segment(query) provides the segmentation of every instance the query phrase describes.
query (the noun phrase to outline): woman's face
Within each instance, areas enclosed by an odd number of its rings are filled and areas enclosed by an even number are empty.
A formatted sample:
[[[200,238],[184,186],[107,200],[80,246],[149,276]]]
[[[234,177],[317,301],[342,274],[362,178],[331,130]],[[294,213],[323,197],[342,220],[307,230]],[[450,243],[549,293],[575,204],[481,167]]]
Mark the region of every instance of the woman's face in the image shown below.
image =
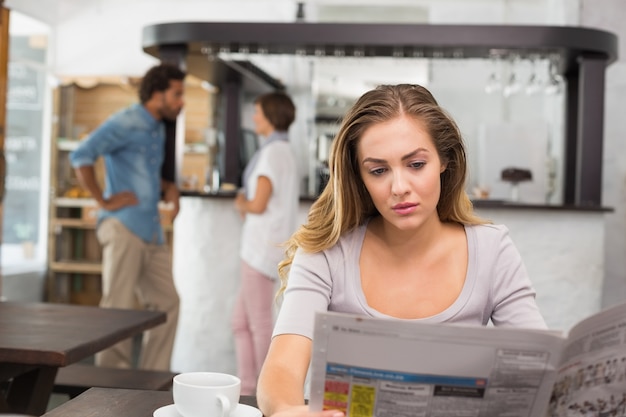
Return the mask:
[[[436,208],[440,197],[440,174],[446,169],[439,157],[432,139],[421,121],[404,115],[389,121],[374,125],[365,130],[358,143],[357,150],[361,176],[375,206],[382,216],[385,223],[400,230],[409,230],[416,229],[430,221],[439,221]]]
[[[253,121],[255,125],[255,132],[262,136],[267,136],[274,131],[274,128],[265,115],[260,104],[256,103],[255,106],[255,111],[253,115]]]

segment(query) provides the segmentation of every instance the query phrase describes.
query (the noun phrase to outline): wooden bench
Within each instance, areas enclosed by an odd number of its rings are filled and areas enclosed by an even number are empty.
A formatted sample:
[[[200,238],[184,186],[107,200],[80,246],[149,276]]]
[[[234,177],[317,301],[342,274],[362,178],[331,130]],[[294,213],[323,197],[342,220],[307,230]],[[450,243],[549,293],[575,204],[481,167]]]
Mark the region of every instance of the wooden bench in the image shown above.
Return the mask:
[[[157,371],[137,369],[124,369],[97,367],[93,365],[79,363],[59,368],[55,381],[53,392],[68,394],[71,399],[92,387],[167,391],[172,387],[173,377],[177,374],[167,371]]]

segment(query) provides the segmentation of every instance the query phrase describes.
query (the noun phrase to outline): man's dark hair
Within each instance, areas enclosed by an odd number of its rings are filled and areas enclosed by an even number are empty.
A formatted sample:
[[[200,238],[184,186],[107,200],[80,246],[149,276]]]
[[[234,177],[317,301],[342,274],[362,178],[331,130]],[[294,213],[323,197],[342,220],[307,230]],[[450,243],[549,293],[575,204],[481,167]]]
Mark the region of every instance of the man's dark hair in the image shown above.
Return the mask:
[[[139,97],[142,104],[146,103],[152,97],[153,93],[167,90],[170,86],[170,80],[184,81],[186,74],[176,66],[171,64],[162,63],[149,69],[141,81],[139,92]]]

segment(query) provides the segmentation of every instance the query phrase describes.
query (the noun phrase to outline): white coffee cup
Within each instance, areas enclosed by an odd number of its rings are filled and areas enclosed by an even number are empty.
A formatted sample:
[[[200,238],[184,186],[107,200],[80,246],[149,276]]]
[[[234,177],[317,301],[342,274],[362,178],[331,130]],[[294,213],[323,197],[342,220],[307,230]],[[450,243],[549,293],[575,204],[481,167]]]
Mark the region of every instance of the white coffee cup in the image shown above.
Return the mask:
[[[240,398],[241,380],[235,376],[223,373],[207,372],[187,372],[176,375],[173,380],[173,400],[178,413],[185,417],[228,417],[237,406]]]

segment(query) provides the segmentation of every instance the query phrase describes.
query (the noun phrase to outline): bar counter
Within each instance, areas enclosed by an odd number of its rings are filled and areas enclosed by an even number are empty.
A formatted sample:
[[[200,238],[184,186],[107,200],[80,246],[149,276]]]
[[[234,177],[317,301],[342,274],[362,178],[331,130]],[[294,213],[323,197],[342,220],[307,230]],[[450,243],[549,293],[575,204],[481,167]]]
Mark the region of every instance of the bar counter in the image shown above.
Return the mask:
[[[485,208],[512,209],[537,210],[564,211],[606,212],[612,212],[613,208],[593,205],[584,206],[580,205],[567,205],[545,204],[518,202],[504,200],[484,199],[473,199],[472,202],[476,209]],[[181,191],[181,196],[186,197],[209,198],[234,198],[237,191],[220,191],[216,193],[210,193],[199,191],[188,191]],[[317,196],[300,195],[300,202],[312,202],[316,200]]]
[[[242,221],[234,208],[234,192],[211,194],[195,192],[184,192],[181,198],[181,211],[176,220],[173,244],[174,277],[181,297],[181,309],[178,333],[174,348],[172,367],[178,372],[206,370],[231,373],[236,373],[234,346],[230,324],[231,311],[239,280],[239,239]],[[604,215],[612,209],[603,207],[555,206],[486,200],[475,200],[474,205],[478,215],[509,228],[512,238],[520,252],[537,293],[537,301],[550,329],[567,330],[577,321],[598,311],[601,305],[604,261]],[[313,198],[303,197],[300,202],[299,220],[304,223]]]

